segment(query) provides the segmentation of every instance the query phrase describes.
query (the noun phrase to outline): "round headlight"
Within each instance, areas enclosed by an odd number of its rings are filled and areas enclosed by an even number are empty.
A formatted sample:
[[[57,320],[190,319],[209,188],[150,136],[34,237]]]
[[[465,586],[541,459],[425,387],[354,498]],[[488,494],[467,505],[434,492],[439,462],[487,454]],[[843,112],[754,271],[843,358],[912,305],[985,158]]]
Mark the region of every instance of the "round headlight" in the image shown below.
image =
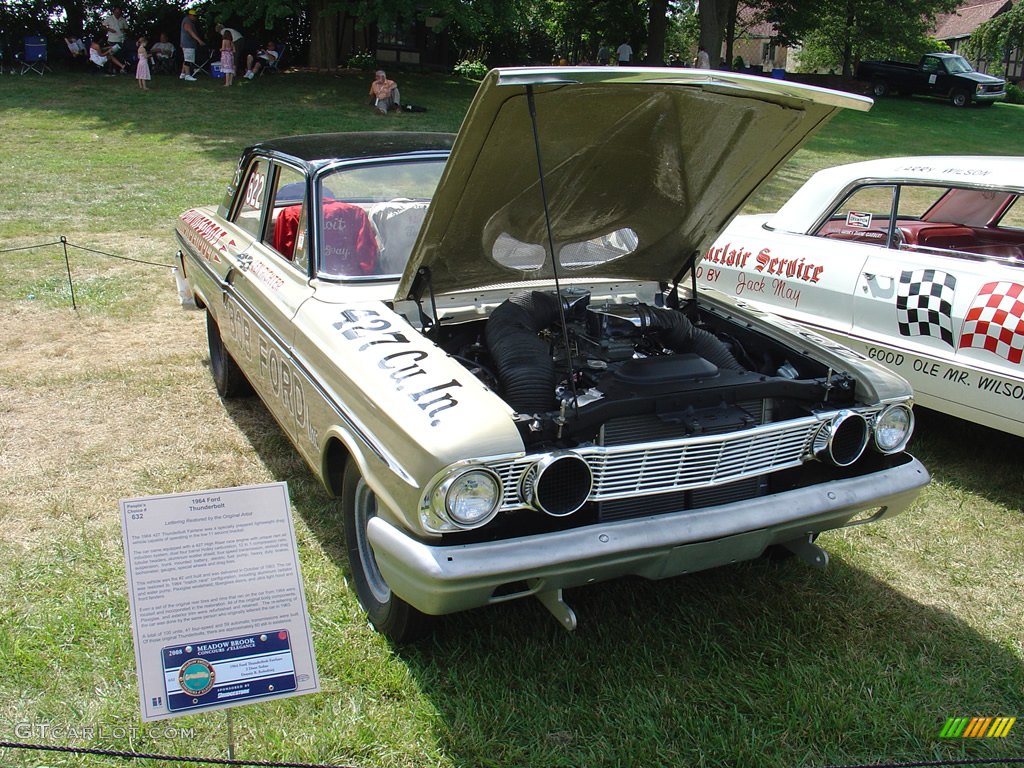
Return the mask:
[[[904,449],[912,434],[914,423],[913,411],[907,406],[902,404],[889,406],[877,415],[874,422],[874,441],[877,449],[884,454],[897,452]]]
[[[457,525],[464,527],[476,527],[485,523],[494,515],[500,505],[502,490],[501,482],[495,474],[486,470],[469,470],[449,480],[443,485],[444,495],[444,507],[448,517]]]

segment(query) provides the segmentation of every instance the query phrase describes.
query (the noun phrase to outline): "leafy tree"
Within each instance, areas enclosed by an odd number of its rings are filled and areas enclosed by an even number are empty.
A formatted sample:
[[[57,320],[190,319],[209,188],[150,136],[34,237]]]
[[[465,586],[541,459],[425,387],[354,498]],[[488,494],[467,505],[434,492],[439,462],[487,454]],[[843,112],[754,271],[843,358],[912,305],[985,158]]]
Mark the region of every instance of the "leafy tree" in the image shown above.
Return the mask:
[[[938,14],[955,10],[959,0],[825,0],[812,4],[796,0],[755,0],[752,4],[758,7],[777,30],[775,42],[788,45],[803,44],[805,52],[801,54],[802,61],[826,68],[839,68],[845,76],[852,74],[855,63],[866,58],[897,57],[915,57],[935,44],[927,33],[933,27]]]
[[[1024,3],[1018,3],[1006,11],[981,24],[970,37],[965,47],[965,53],[969,56],[997,62],[999,71],[1004,71],[1011,49],[1024,47]]]

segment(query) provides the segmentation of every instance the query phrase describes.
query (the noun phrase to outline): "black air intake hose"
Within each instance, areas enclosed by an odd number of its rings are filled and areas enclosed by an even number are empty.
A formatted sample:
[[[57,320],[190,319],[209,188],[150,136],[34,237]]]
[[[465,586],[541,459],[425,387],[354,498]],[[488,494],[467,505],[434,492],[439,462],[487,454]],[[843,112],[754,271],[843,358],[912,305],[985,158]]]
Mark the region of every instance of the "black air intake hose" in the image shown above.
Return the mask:
[[[649,328],[659,332],[661,338],[667,347],[677,352],[695,352],[719,368],[738,371],[746,370],[734,357],[728,347],[710,332],[695,327],[685,315],[678,311],[653,307],[646,305],[639,305],[646,312],[641,315]]]
[[[485,326],[485,341],[496,366],[506,402],[518,413],[532,414],[551,411],[556,408],[555,393],[556,376],[553,360],[547,343],[537,334],[558,320],[558,298],[553,294],[534,291],[525,291],[512,296],[493,311]]]

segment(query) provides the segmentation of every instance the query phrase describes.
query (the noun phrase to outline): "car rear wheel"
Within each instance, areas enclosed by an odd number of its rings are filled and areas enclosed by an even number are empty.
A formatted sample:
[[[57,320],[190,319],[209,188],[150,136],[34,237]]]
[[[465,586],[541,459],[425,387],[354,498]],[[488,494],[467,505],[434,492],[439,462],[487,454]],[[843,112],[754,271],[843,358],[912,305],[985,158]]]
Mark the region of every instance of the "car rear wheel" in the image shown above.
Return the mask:
[[[206,318],[207,323],[208,345],[212,373],[217,391],[220,396],[227,399],[245,396],[251,394],[252,388],[241,369],[224,346],[218,325],[208,311]]]
[[[883,97],[889,95],[890,91],[889,85],[884,81],[875,81],[872,85],[872,95],[875,97]]]
[[[395,643],[411,642],[428,634],[433,622],[432,618],[414,608],[393,593],[380,571],[367,535],[367,522],[377,514],[377,499],[371,488],[367,485],[354,461],[349,461],[343,475],[341,494],[346,548],[357,598],[367,613],[370,622],[376,630]]]
[[[969,93],[963,90],[956,90],[951,94],[950,101],[953,106],[958,107],[966,107],[970,102],[970,97]]]

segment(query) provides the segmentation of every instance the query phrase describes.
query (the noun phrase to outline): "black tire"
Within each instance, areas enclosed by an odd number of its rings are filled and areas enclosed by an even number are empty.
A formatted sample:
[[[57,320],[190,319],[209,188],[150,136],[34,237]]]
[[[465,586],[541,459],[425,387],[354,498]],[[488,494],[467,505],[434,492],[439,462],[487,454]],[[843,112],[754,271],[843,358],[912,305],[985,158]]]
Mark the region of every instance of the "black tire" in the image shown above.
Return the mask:
[[[879,80],[874,82],[871,88],[871,92],[874,97],[878,98],[886,96],[890,94],[889,84],[884,81]]]
[[[363,478],[355,462],[350,460],[347,464],[343,475],[341,493],[346,549],[356,595],[374,628],[392,642],[400,644],[411,642],[430,634],[434,619],[414,608],[393,593],[380,572],[367,536],[367,522],[376,515],[377,503],[375,495]]]
[[[224,346],[217,324],[211,314],[207,312],[207,323],[208,345],[212,374],[218,394],[225,399],[243,397],[252,394],[252,388],[241,369]]]
[[[970,94],[964,90],[954,90],[950,96],[950,103],[955,107],[967,107],[971,102]]]

